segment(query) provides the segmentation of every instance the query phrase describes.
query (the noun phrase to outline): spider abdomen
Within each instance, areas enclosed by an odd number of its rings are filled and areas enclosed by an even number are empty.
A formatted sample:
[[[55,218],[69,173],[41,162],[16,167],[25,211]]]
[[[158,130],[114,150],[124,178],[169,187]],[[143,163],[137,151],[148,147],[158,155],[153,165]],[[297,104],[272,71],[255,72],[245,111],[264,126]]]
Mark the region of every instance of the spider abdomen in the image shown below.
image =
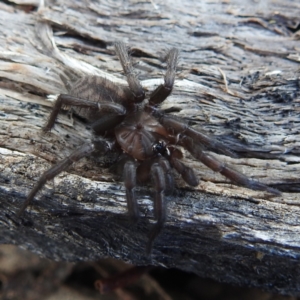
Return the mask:
[[[126,103],[131,95],[131,94],[125,86],[117,85],[113,82],[105,78],[100,77],[96,76],[86,76],[77,80],[70,90],[70,95],[87,100],[99,103],[99,105],[104,102],[120,103],[122,98]],[[103,114],[102,112],[96,110],[83,108],[79,107],[73,107],[74,112],[78,115],[90,121],[95,121],[99,119]]]

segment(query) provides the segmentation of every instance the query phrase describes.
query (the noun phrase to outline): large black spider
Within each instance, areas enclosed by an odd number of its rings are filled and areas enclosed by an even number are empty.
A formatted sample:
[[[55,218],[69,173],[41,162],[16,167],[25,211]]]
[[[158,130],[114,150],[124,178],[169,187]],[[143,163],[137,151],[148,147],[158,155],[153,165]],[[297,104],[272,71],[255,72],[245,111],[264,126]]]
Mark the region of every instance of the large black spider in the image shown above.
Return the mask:
[[[230,153],[222,143],[192,128],[183,120],[173,115],[167,115],[157,108],[171,93],[175,78],[176,68],[179,51],[175,48],[170,49],[165,58],[167,68],[164,78],[164,84],[159,85],[150,95],[149,99],[145,100],[145,92],[134,73],[128,50],[123,43],[116,43],[115,48],[128,82],[128,86],[117,85],[109,80],[94,76],[85,77],[78,80],[70,90],[70,94],[62,94],[58,96],[44,131],[49,131],[54,125],[57,116],[62,106],[69,106],[73,108],[75,113],[91,122],[91,126],[95,134],[93,139],[84,144],[67,157],[45,172],[31,191],[18,214],[21,215],[45,183],[59,174],[73,163],[91,154],[104,155],[112,150],[119,155],[114,169],[121,173],[125,184],[127,204],[130,217],[134,220],[138,219],[139,213],[135,191],[137,183],[144,183],[151,180],[154,190],[154,211],[157,222],[149,235],[148,252],[151,248],[154,240],[161,230],[166,220],[166,205],[164,195],[174,189],[173,168],[179,173],[188,185],[197,186],[199,182],[192,169],[184,164],[181,160],[183,155],[180,149],[182,147],[188,150],[194,157],[213,170],[222,174],[235,183],[251,189],[266,191],[278,195],[278,191],[261,183],[250,179],[204,152],[204,148]]]

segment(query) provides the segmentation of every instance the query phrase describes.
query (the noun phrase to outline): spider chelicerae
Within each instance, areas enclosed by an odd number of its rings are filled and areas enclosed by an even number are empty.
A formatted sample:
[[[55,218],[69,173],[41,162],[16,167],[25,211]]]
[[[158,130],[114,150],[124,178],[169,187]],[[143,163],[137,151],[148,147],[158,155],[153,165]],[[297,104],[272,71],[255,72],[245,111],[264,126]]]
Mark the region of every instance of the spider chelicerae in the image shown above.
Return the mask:
[[[193,169],[186,165],[182,161],[183,156],[181,148],[188,150],[190,154],[214,171],[222,174],[235,183],[254,190],[266,191],[276,195],[280,195],[280,192],[257,181],[252,180],[206,153],[202,150],[207,148],[227,154],[230,153],[223,144],[214,138],[200,132],[191,127],[182,119],[159,110],[159,105],[171,94],[174,83],[179,51],[175,48],[170,49],[165,57],[167,66],[163,84],[159,85],[146,100],[145,91],[134,73],[132,63],[126,46],[122,43],[116,43],[115,47],[129,86],[118,85],[107,79],[94,76],[83,77],[76,82],[70,90],[69,94],[60,94],[55,103],[47,123],[43,131],[50,131],[54,124],[57,116],[63,106],[72,107],[75,113],[89,121],[94,132],[94,138],[81,146],[67,157],[55,165],[43,174],[31,191],[18,214],[21,215],[44,184],[69,167],[72,163],[92,154],[104,155],[111,151],[117,152],[118,157],[114,169],[121,173],[125,185],[128,210],[131,219],[136,220],[140,217],[135,190],[137,183],[141,184],[151,181],[154,192],[154,213],[157,221],[149,235],[148,252],[151,248],[154,240],[162,229],[166,219],[166,203],[165,194],[170,193],[174,188],[174,181],[173,168],[177,171],[188,185],[197,187],[199,180],[195,175]]]

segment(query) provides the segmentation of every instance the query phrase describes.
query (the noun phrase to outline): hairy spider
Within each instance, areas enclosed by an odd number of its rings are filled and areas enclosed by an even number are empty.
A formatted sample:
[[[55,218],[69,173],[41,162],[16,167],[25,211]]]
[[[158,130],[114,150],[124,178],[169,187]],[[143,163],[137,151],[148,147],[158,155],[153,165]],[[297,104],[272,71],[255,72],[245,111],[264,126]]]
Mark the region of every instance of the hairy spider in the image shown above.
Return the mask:
[[[219,172],[235,183],[251,189],[266,191],[278,195],[278,191],[259,182],[251,180],[244,175],[217,160],[202,150],[206,148],[231,154],[221,142],[198,131],[189,126],[185,121],[173,115],[168,115],[156,108],[171,94],[174,82],[178,55],[176,47],[169,50],[165,58],[167,68],[164,78],[164,83],[158,86],[150,95],[148,100],[145,99],[145,92],[134,73],[127,47],[122,43],[116,43],[115,47],[129,86],[120,86],[107,79],[94,76],[85,77],[78,80],[71,89],[69,94],[59,94],[44,130],[49,131],[54,125],[57,116],[62,106],[71,106],[77,114],[91,122],[91,126],[95,134],[93,139],[84,144],[67,157],[45,172],[31,191],[18,214],[22,214],[38,192],[48,180],[52,179],[74,162],[92,154],[103,155],[113,150],[118,153],[118,158],[115,164],[115,170],[122,174],[126,191],[127,204],[130,217],[134,220],[138,220],[139,212],[135,191],[137,183],[145,183],[151,180],[154,191],[154,213],[157,221],[149,235],[148,251],[150,251],[154,240],[161,230],[166,220],[166,205],[165,194],[173,190],[174,186],[173,168],[179,173],[188,185],[197,186],[199,182],[192,169],[184,164],[181,160],[183,155],[180,149],[182,147],[188,150],[193,156],[215,172]]]

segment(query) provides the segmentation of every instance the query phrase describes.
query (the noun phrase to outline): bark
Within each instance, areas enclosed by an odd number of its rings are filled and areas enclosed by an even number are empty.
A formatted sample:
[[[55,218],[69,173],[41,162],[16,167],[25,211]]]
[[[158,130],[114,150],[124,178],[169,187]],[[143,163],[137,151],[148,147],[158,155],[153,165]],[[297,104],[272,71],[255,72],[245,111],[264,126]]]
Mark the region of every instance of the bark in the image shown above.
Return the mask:
[[[300,129],[299,114],[299,14],[300,4],[296,1],[262,1],[258,3],[233,1],[226,2],[196,1],[185,2],[167,1],[163,3],[130,1],[96,2],[66,1],[46,3],[35,12],[36,2],[28,2],[27,6],[1,4],[0,83],[1,124],[0,129],[1,208],[0,213],[1,243],[16,244],[50,258],[63,261],[94,260],[104,257],[113,257],[139,265],[149,264],[174,267],[233,284],[257,286],[276,292],[300,295],[299,257],[300,253],[299,162]],[[116,180],[107,168],[110,157],[100,161],[84,159],[48,183],[38,195],[30,209],[19,219],[15,215],[32,187],[43,172],[56,162],[65,157],[92,136],[84,121],[62,111],[51,134],[42,134],[41,129],[51,109],[53,98],[46,96],[67,92],[69,85],[77,78],[86,74],[106,77],[120,84],[125,83],[120,64],[115,55],[113,45],[115,41],[124,41],[131,47],[136,69],[144,87],[150,92],[162,81],[164,66],[160,59],[168,48],[176,47],[182,50],[174,92],[162,105],[162,109],[171,111],[190,122],[192,126],[209,134],[216,135],[226,148],[236,152],[238,157],[233,158],[220,154],[214,156],[252,178],[281,190],[283,194],[278,197],[236,186],[193,159],[187,153],[185,162],[194,168],[201,181],[195,190],[187,186],[178,177],[176,190],[168,199],[168,219],[165,227],[155,243],[151,259],[144,254],[148,234],[154,223],[151,186],[138,188],[139,205],[142,217],[136,225],[128,221],[124,185]]]

